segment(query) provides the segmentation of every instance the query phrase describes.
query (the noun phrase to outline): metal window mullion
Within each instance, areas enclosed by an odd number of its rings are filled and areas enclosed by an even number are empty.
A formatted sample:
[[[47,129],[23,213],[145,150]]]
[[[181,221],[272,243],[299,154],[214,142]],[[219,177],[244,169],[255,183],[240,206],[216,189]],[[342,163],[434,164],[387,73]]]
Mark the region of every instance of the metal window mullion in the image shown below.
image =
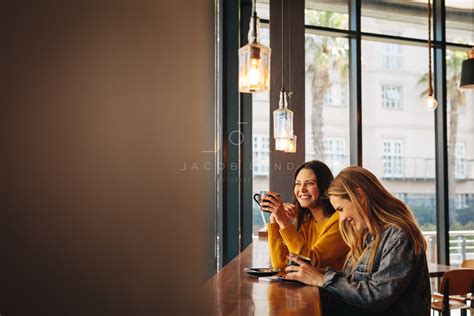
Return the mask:
[[[252,94],[242,93],[240,100],[240,119],[239,124],[242,140],[240,144],[240,150],[239,155],[241,164],[239,181],[240,189],[240,207],[240,251],[244,250],[252,241],[253,214],[252,207],[252,191],[253,193],[252,180],[253,175],[252,166],[252,161],[253,151],[252,142],[253,138],[252,129]],[[242,45],[248,41],[247,36],[249,29],[249,23],[252,12],[252,2],[248,0],[242,0],[240,10],[240,41]]]
[[[349,1],[349,24],[351,32],[349,38],[349,62],[350,110],[350,164],[362,166],[362,129],[361,74],[362,69],[361,62],[361,0]]]
[[[222,247],[222,264],[225,265],[238,255],[240,247],[240,187],[239,182],[240,176],[239,153],[239,146],[235,144],[235,131],[239,132],[239,114],[240,110],[239,95],[237,88],[238,84],[238,60],[239,38],[239,1],[227,1],[221,0],[222,15],[224,22],[222,32],[222,38],[223,52],[222,56],[223,62],[222,72],[223,88],[222,94],[223,114],[223,159],[224,169],[222,172],[223,181],[222,186],[223,207],[222,212],[222,239],[220,243]]]
[[[216,233],[215,246],[215,251],[216,271],[219,271],[223,265],[223,249],[222,245],[223,229],[223,221],[224,197],[222,193],[223,191],[223,175],[221,170],[219,167],[223,162],[223,155],[220,144],[222,144],[223,138],[223,124],[224,120],[223,111],[223,71],[223,56],[224,48],[222,39],[223,35],[223,22],[224,18],[222,11],[223,0],[216,0],[216,32],[217,36],[216,43],[216,108],[216,141],[215,156],[216,194],[216,205],[215,228]]]
[[[434,38],[437,43],[434,48],[434,88],[435,96],[438,102],[438,107],[435,113],[435,130],[436,174],[436,202],[437,210],[436,214],[437,224],[437,235],[438,261],[443,264],[449,265],[449,212],[448,165],[447,138],[447,124],[446,119],[447,115],[446,106],[446,53],[445,30],[445,7],[444,0],[435,0],[433,4],[433,14]]]

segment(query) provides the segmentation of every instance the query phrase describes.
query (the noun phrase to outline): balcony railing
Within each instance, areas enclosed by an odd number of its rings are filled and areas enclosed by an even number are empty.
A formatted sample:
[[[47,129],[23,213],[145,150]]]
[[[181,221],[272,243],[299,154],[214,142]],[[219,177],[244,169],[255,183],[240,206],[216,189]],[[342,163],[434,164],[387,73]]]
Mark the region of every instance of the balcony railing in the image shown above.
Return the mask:
[[[474,259],[474,230],[470,230],[466,231],[449,231],[449,245],[450,265],[459,266],[464,259]],[[437,250],[437,242],[436,240],[437,236],[435,231],[424,231],[423,234],[426,240],[428,245],[427,254],[427,258],[429,262],[437,262],[436,258]]]

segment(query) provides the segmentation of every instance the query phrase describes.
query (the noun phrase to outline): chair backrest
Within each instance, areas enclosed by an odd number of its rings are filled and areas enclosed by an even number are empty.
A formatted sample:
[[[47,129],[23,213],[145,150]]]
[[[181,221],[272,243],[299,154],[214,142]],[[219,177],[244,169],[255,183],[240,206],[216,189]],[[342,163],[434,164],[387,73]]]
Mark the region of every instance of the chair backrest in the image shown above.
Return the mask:
[[[474,268],[474,259],[467,259],[463,260],[463,261],[461,265],[462,268]]]
[[[461,295],[466,294],[471,292],[474,285],[474,269],[456,269],[444,273],[440,285],[439,292],[444,294],[445,288],[446,280],[449,280],[449,295]]]

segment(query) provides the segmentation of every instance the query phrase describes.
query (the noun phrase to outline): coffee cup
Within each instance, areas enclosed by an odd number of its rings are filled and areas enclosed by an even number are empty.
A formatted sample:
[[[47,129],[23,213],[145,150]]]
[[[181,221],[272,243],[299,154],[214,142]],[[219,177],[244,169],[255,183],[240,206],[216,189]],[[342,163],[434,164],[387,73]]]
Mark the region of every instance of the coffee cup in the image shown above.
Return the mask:
[[[253,195],[253,198],[258,205],[261,206],[261,201],[265,199],[265,196],[279,197],[281,195],[277,193],[270,194],[269,195],[267,191],[260,191],[260,192]],[[265,212],[270,212],[266,209],[261,207],[261,210]]]

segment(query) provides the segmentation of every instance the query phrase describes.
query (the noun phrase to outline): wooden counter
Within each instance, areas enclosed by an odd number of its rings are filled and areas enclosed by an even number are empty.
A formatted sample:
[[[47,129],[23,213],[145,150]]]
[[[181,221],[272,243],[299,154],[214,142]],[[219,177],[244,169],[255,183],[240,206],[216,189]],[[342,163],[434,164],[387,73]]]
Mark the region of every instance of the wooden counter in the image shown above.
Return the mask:
[[[295,285],[287,284],[280,282],[267,282],[261,281],[257,278],[249,276],[243,272],[244,268],[270,267],[267,245],[266,241],[258,240],[254,240],[253,244],[247,247],[241,254],[228,264],[207,283],[206,287],[211,288],[212,295],[215,305],[215,315],[321,315],[321,307],[319,289],[313,286]]]
[[[337,308],[344,308],[343,303],[334,301],[323,290],[320,297],[320,291],[318,287],[293,285],[280,282],[265,282],[246,274],[243,268],[262,268],[271,266],[268,253],[268,245],[266,239],[257,239],[238,256],[207,282],[206,289],[211,295],[212,314],[217,315],[322,315],[323,307],[326,315],[333,314],[330,312],[337,304]],[[429,272],[431,277],[439,276],[455,267],[434,264],[429,263]],[[350,315],[359,315],[355,309]],[[366,311],[359,314],[365,315]]]

